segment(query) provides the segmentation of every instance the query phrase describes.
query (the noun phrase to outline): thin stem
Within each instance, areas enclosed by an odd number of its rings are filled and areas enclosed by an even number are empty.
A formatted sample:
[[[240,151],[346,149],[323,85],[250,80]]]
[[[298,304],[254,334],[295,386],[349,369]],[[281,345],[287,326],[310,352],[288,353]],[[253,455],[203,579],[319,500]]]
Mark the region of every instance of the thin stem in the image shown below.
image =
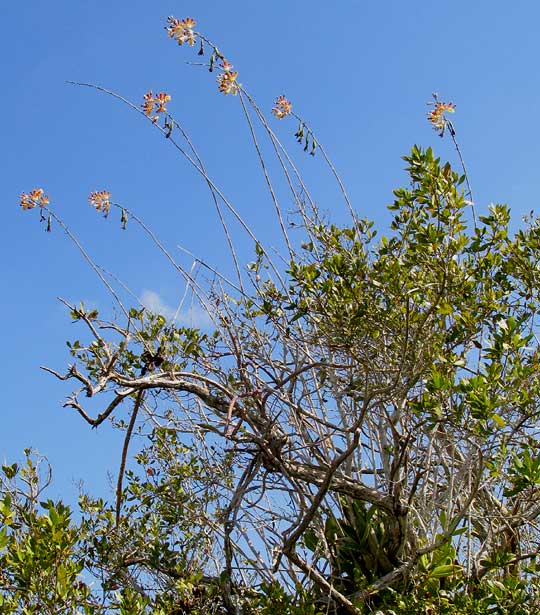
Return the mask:
[[[467,187],[467,195],[469,198],[475,231],[477,229],[477,225],[475,209],[475,205],[473,195],[468,173],[465,164],[459,144],[456,137],[456,132],[453,124],[450,120],[446,118],[446,123],[457,153],[462,167]]]
[[[116,292],[104,276],[100,269],[86,251],[78,239],[73,234],[65,223],[54,212],[47,208],[46,207],[47,214],[59,224],[66,234],[75,245],[86,261],[98,276],[118,304],[125,316],[129,319],[129,314]]]
[[[251,136],[255,147],[260,164],[264,174],[268,189],[271,195],[284,239],[288,248],[289,254],[292,259],[293,251],[283,220],[281,210],[270,179],[267,168],[258,143],[251,119],[248,112],[242,93],[240,91],[239,96],[247,123],[249,127]]]
[[[356,228],[358,225],[358,220],[347,192],[339,174],[331,160],[327,154],[325,149],[319,140],[315,139],[313,131],[309,130],[311,135],[321,152],[326,163],[336,180],[346,203],[353,222]],[[291,113],[292,117],[295,117],[298,121],[307,126],[305,122],[301,117],[294,113]]]
[[[230,250],[242,294],[244,294],[244,289],[242,277],[238,260],[234,244],[217,198],[216,193],[213,188],[211,183],[207,179],[206,182],[212,195],[212,198]],[[199,164],[202,171],[206,174],[203,162],[198,153],[190,137],[183,127],[171,116],[174,125],[181,133],[188,144]]]

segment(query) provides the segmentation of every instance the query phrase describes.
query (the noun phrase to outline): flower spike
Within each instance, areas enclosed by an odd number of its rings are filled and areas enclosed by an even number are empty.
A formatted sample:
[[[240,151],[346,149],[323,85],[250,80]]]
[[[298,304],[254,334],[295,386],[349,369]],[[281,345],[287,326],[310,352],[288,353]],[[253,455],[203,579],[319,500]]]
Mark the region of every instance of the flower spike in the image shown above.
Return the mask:
[[[42,208],[49,205],[49,197],[44,194],[44,190],[40,188],[37,188],[32,190],[29,194],[23,192],[20,196],[20,205],[23,210],[27,210],[32,209],[36,206]]]
[[[108,214],[110,209],[110,200],[111,196],[109,192],[104,190],[105,191],[99,191],[93,192],[89,195],[88,199],[91,205],[98,211],[102,211],[106,218]]]
[[[439,134],[439,136],[443,137],[446,128],[449,122],[444,113],[454,113],[455,109],[455,104],[451,102],[446,103],[438,100],[438,96],[435,92],[433,95],[434,102],[429,102],[428,105],[432,105],[433,109],[427,114],[427,118],[434,128]]]
[[[292,103],[284,96],[282,95],[277,98],[275,102],[275,106],[272,108],[272,112],[278,119],[282,119],[287,116],[291,114],[292,110]]]
[[[171,96],[164,92],[160,92],[154,96],[151,90],[144,95],[144,101],[141,106],[144,113],[147,117],[151,117],[155,110],[156,115],[150,118],[155,124],[159,118],[159,114],[167,112],[166,103],[171,100]]]
[[[170,38],[173,38],[177,41],[178,45],[182,45],[186,43],[192,47],[195,43],[197,34],[192,30],[197,23],[192,18],[188,17],[182,20],[180,20],[171,16],[167,19],[169,25],[166,29]]]

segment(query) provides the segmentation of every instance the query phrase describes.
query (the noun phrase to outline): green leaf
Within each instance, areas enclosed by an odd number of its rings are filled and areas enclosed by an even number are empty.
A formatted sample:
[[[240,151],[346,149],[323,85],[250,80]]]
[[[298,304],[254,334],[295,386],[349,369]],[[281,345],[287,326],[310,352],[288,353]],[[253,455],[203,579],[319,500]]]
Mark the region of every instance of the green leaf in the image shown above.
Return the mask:
[[[19,467],[17,463],[8,466],[6,465],[2,465],[2,470],[7,479],[11,479],[15,477],[19,469]]]
[[[437,578],[435,579],[445,578],[458,573],[461,571],[461,567],[457,565],[453,564],[444,565],[438,566],[431,570],[428,575],[431,578]]]
[[[492,418],[500,428],[502,428],[506,427],[507,424],[505,420],[499,415],[495,413],[493,415],[492,413]]]

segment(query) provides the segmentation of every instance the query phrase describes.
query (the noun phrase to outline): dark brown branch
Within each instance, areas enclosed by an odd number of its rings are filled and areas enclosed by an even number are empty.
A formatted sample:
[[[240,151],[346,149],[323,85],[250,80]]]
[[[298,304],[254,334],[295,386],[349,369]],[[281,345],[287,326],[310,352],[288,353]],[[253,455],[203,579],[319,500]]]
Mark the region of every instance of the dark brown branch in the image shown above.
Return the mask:
[[[116,529],[119,526],[122,498],[123,478],[125,470],[127,455],[130,441],[135,424],[138,412],[144,397],[144,389],[140,389],[137,394],[130,420],[124,441],[123,446],[116,490],[116,500],[115,519]]]
[[[64,403],[64,407],[72,407],[77,410],[84,420],[94,427],[98,426],[111,415],[115,408],[123,402],[128,397],[132,395],[133,391],[127,391],[122,393],[118,393],[117,395],[104,411],[102,412],[94,419],[90,417],[79,403],[75,397],[70,398]]]

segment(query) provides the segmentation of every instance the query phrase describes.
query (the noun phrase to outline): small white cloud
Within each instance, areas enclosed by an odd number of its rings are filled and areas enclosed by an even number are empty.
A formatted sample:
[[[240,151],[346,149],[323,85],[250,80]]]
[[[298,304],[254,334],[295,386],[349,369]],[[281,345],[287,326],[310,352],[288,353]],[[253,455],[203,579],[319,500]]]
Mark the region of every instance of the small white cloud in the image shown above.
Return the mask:
[[[177,325],[196,328],[211,328],[213,324],[211,319],[206,310],[201,307],[197,304],[192,304],[186,309],[179,310],[163,301],[159,294],[151,290],[144,290],[140,298],[140,303],[151,312],[162,315],[169,320],[174,320]]]
[[[151,312],[165,316],[168,320],[174,318],[176,311],[175,309],[165,303],[161,298],[158,293],[150,290],[144,290],[140,298],[141,304]]]

